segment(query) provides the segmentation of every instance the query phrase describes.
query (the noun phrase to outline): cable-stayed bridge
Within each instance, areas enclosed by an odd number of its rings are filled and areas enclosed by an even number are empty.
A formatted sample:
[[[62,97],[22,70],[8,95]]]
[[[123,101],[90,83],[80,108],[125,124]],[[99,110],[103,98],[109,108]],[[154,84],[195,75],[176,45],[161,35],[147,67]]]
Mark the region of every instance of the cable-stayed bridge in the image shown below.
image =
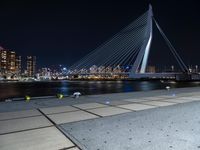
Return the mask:
[[[182,72],[189,72],[187,67],[163,31],[156,20],[153,15],[152,7],[153,6],[149,5],[149,9],[143,14],[139,17],[133,22],[116,34],[110,39],[84,57],[69,68],[69,74],[74,75],[84,75],[112,76],[116,75],[125,77],[129,78],[152,77],[174,77],[174,73],[148,73],[146,72],[148,60],[149,52],[150,52],[153,35],[153,25],[155,25],[169,48],[169,49],[178,63]]]

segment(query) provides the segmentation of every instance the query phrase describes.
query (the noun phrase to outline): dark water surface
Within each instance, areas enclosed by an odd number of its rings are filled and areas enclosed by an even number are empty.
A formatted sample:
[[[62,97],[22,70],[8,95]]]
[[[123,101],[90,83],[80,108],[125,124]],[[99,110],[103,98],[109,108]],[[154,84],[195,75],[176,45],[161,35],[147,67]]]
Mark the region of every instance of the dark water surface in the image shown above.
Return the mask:
[[[165,82],[163,83],[159,81],[52,81],[48,82],[5,82],[0,83],[0,100],[6,99],[7,98],[20,97],[24,97],[25,95],[36,96],[50,96],[55,95],[58,93],[62,93],[67,95],[71,95],[74,92],[78,91],[82,93],[84,95],[99,94],[108,93],[129,92],[140,91],[145,91],[159,89],[163,89],[167,86],[171,86],[173,88],[185,87],[189,87],[200,86],[200,82],[178,82],[180,83],[174,82]]]

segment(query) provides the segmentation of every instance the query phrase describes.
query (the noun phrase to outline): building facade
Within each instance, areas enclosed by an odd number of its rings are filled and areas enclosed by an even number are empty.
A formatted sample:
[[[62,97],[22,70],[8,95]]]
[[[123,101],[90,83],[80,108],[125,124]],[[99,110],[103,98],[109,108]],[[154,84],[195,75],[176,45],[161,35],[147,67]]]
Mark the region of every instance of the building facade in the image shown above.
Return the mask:
[[[5,49],[1,48],[0,51],[0,70],[1,74],[5,74],[7,71],[7,60],[8,62],[7,55],[7,51]]]
[[[15,61],[16,73],[17,75],[21,75],[22,70],[21,63],[21,56],[16,56],[16,63]]]
[[[13,51],[7,51],[7,72],[10,73],[15,73],[16,71],[16,53]]]
[[[19,75],[21,72],[21,56],[17,56],[15,51],[13,51],[7,50],[1,47],[0,48],[0,75],[16,74]]]
[[[35,75],[36,71],[36,56],[27,56],[27,62],[26,60],[27,64],[27,76],[29,77],[33,77]]]

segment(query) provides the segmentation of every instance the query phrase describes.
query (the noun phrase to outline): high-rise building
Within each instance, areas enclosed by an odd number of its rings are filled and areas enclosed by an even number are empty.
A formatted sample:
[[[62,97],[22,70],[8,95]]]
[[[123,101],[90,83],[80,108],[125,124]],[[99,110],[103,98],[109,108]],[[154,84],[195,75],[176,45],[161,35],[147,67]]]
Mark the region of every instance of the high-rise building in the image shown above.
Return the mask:
[[[21,56],[16,55],[16,52],[15,51],[11,51],[3,48],[0,45],[0,75],[11,75],[15,74],[16,75],[20,75],[21,73]]]
[[[33,77],[34,76],[36,72],[35,73],[36,69],[36,56],[27,56],[27,74],[29,77]]]
[[[7,52],[4,48],[0,47],[0,70],[1,74],[5,74],[7,71],[7,60],[8,62],[7,57]]]
[[[21,74],[21,56],[16,56],[15,69],[16,67],[16,74],[19,75]]]
[[[13,51],[7,51],[7,72],[10,73],[15,73],[16,69],[16,53]]]

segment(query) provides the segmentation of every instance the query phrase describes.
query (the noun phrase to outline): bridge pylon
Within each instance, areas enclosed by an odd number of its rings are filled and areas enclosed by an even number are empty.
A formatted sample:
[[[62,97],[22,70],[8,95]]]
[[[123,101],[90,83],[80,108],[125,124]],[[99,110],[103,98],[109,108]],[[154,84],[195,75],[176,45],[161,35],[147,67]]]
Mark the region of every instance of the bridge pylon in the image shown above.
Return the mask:
[[[131,70],[129,74],[129,76],[130,78],[136,74],[137,73],[144,73],[146,72],[146,68],[148,60],[149,53],[151,46],[151,45],[153,34],[152,22],[153,18],[153,13],[151,3],[149,6],[147,22],[147,26],[146,28],[144,40],[140,50],[138,54]]]

